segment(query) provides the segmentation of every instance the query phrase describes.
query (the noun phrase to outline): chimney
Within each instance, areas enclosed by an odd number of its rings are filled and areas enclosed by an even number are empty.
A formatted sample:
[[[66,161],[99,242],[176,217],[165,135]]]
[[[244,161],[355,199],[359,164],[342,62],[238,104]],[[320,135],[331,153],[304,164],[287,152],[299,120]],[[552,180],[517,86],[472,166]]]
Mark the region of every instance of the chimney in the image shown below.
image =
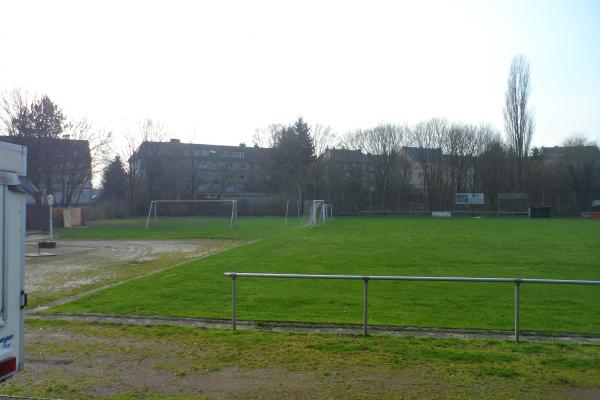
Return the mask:
[[[170,143],[181,143],[180,140],[181,139],[171,138],[170,141]]]

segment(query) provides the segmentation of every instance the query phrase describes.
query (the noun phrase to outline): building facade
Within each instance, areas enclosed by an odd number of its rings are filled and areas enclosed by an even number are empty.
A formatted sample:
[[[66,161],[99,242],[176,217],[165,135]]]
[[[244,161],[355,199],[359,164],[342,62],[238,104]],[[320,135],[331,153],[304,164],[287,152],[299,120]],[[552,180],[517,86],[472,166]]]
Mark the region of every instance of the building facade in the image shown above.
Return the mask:
[[[244,196],[259,195],[270,191],[269,156],[270,149],[255,147],[248,147],[244,145],[234,146],[182,143],[177,139],[172,139],[168,142],[143,142],[129,160],[130,170],[138,174],[138,191],[143,197],[146,193],[152,199],[217,199]]]
[[[92,184],[92,163],[89,142],[85,140],[62,139],[15,136],[1,136],[0,140],[11,143],[26,146],[28,150],[28,159],[27,157],[29,179],[39,191],[33,196],[27,195],[27,203],[44,204],[47,194],[53,194],[57,206],[87,205],[92,201],[94,190]]]

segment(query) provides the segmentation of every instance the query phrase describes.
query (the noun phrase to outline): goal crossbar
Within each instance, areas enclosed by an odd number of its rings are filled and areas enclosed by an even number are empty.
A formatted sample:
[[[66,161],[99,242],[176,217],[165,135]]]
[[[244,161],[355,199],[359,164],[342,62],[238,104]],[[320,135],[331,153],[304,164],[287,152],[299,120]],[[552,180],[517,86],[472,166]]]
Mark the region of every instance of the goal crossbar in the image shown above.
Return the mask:
[[[157,219],[157,208],[158,204],[163,203],[179,204],[184,203],[196,203],[200,204],[213,203],[231,203],[231,211],[229,229],[233,229],[235,221],[237,217],[237,200],[152,200],[150,204],[149,211],[147,216],[146,225],[145,229],[148,230],[151,217],[152,217],[152,211],[154,211],[154,215],[155,222]]]

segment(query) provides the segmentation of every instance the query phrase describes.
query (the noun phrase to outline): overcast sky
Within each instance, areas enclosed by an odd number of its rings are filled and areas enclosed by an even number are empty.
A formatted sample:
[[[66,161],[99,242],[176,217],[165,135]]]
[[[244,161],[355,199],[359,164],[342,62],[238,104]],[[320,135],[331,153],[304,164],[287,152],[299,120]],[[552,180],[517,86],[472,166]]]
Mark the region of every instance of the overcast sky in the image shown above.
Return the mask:
[[[533,145],[556,145],[572,133],[584,133],[600,143],[600,1],[403,1],[295,1],[93,1],[0,1],[0,92],[17,88],[50,96],[70,117],[87,117],[95,126],[113,131],[117,137],[125,128],[135,128],[143,118],[151,118],[168,127],[168,136],[199,143],[229,144],[250,143],[255,128],[274,123],[292,123],[300,114],[309,123],[329,124],[339,133],[384,122],[411,123],[435,116],[468,122],[488,122],[503,130],[502,107],[508,71],[513,55],[524,54],[530,62],[532,91],[530,101],[537,122]]]

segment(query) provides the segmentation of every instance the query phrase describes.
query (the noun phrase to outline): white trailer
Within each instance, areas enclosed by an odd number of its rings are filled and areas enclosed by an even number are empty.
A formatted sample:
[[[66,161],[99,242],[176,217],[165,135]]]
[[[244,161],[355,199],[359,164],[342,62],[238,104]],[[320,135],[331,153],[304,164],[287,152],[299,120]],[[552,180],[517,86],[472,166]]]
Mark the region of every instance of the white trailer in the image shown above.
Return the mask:
[[[25,204],[27,192],[31,186],[26,179],[26,159],[27,151],[26,147],[0,142],[0,381],[8,378],[23,368],[24,308],[26,304],[26,295],[24,291],[25,222],[26,212]]]

